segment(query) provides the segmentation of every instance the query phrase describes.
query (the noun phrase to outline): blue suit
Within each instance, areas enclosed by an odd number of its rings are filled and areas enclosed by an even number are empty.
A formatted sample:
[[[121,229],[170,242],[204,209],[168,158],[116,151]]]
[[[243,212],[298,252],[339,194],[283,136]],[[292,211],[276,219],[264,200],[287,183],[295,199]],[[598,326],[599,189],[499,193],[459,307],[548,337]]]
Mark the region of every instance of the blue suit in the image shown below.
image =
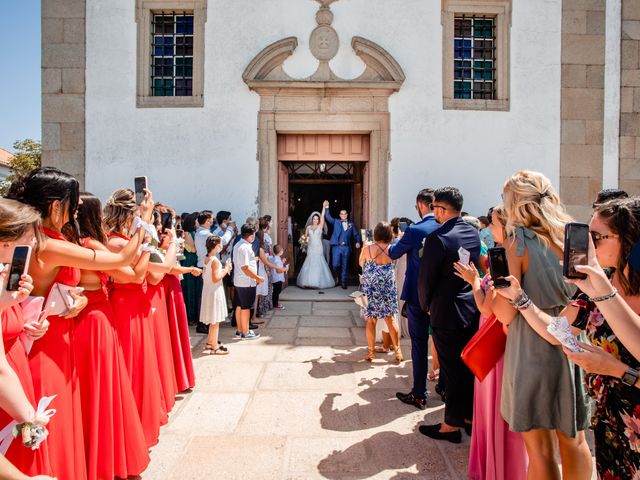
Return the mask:
[[[424,240],[427,236],[441,226],[436,222],[433,214],[428,214],[423,220],[409,226],[399,240],[390,246],[388,253],[390,257],[395,260],[406,254],[407,258],[407,266],[401,298],[406,302],[409,331],[411,339],[412,353],[413,383],[412,394],[418,398],[427,398],[428,349],[429,329],[430,321],[429,317],[420,307],[418,291],[418,280],[421,262],[420,255]]]
[[[333,230],[330,242],[332,254],[332,266],[333,272],[337,275],[339,271],[341,282],[344,286],[347,281],[347,269],[350,256],[352,243],[361,243],[361,238],[354,223],[347,220],[347,229],[345,230],[342,223],[342,220],[333,218],[330,213],[329,208],[325,208],[325,220],[333,225]]]

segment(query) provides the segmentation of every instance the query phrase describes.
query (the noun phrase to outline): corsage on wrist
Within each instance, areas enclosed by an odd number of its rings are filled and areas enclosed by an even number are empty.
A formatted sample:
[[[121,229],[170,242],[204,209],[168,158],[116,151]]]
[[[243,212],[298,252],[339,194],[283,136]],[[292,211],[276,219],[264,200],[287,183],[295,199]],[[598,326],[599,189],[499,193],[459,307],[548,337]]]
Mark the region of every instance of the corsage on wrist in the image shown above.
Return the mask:
[[[511,303],[515,309],[519,310],[524,310],[528,308],[528,307],[532,305],[532,301],[522,289],[518,295]]]

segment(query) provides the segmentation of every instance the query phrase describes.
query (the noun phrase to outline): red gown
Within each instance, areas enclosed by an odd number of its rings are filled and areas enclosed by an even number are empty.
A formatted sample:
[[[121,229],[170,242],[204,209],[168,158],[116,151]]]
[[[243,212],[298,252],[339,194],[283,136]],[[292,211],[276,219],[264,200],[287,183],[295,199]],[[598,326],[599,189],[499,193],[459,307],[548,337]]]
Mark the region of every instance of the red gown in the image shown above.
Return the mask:
[[[195,386],[195,376],[191,353],[191,347],[189,339],[189,330],[185,304],[180,282],[175,275],[166,275],[162,281],[165,291],[166,297],[174,365],[178,391],[182,391]]]
[[[49,435],[46,441],[48,445],[50,463],[53,475],[60,479],[86,480],[86,469],[82,421],[80,394],[73,350],[73,333],[75,318],[66,319],[60,316],[48,316],[50,325],[46,334],[34,343],[29,356],[29,362],[33,380],[35,397],[39,397],[57,395],[50,406],[57,410],[48,425]],[[60,267],[53,282],[77,287],[80,279],[80,270],[72,267]],[[49,237],[60,240],[66,240],[62,234],[43,228],[44,233]]]
[[[150,460],[142,426],[139,417],[123,355],[114,330],[113,323],[114,314],[107,295],[107,276],[101,272],[97,272],[103,284],[103,289],[84,292],[90,302],[79,314],[74,334],[74,351],[79,380],[82,406],[88,480],[123,478],[140,475],[148,465]]]
[[[160,425],[166,424],[168,420],[163,398],[158,368],[157,356],[153,331],[153,324],[150,313],[150,305],[146,297],[146,282],[141,284],[130,283],[122,284],[117,283],[113,284],[110,298],[114,316],[114,324],[119,343],[122,349],[126,367],[129,373],[134,397],[142,426],[147,447],[155,445],[158,441]]]
[[[27,354],[23,344],[19,337],[23,330],[24,322],[21,308],[16,305],[2,311],[1,316],[2,332],[5,354],[9,365],[16,373],[29,402],[36,408],[39,400],[35,398],[32,378]],[[17,438],[13,440],[6,454],[6,458],[23,473],[29,476],[51,474],[48,452],[49,441],[43,442],[37,450],[33,451],[22,444],[21,439]],[[5,411],[0,410],[0,430],[13,420]],[[56,400],[51,403],[51,408],[56,408]]]
[[[165,404],[166,411],[170,412],[175,403],[175,396],[178,391],[173,360],[167,306],[164,289],[161,282],[155,285],[147,284],[147,295],[151,305],[154,335],[157,355],[157,361]]]

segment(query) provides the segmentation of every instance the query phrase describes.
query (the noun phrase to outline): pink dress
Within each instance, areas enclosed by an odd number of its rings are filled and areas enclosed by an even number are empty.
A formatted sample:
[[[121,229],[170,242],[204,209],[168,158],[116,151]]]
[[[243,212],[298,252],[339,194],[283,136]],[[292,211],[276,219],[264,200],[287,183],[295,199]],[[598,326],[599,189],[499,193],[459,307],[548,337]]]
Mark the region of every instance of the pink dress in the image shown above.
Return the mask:
[[[473,425],[470,449],[468,476],[474,480],[526,480],[527,476],[528,456],[522,439],[519,433],[511,432],[508,425],[503,419],[500,412],[504,358],[500,358],[494,369],[480,382],[475,378],[473,420]],[[480,326],[488,319],[481,315]],[[482,287],[486,290],[486,281],[482,280]]]

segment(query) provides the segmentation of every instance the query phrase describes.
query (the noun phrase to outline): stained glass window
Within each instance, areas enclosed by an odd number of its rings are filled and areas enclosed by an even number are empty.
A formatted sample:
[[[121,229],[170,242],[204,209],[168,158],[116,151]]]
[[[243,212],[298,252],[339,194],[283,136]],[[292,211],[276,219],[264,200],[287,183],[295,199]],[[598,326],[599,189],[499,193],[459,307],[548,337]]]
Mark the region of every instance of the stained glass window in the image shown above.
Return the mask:
[[[152,24],[151,33],[151,96],[193,96],[192,86],[193,82],[193,51],[194,17],[192,13],[184,12],[154,12],[151,17]]]
[[[463,99],[496,99],[496,23],[493,17],[470,15],[462,15],[454,17],[454,98]]]

